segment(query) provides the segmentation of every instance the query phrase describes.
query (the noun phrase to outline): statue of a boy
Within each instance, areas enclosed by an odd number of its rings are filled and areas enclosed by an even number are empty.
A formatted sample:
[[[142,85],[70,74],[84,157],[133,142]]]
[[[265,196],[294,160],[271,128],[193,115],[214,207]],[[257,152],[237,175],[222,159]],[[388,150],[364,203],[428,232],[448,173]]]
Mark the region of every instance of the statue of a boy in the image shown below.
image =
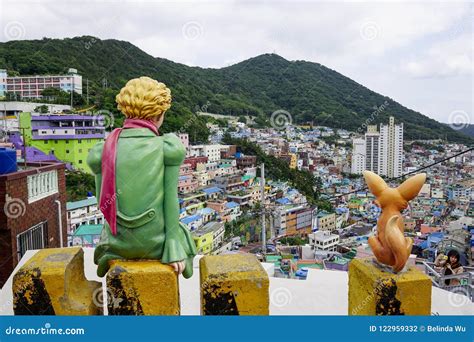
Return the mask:
[[[177,193],[179,170],[185,156],[185,149],[179,138],[173,134],[158,135],[158,129],[163,123],[164,115],[171,105],[171,92],[164,84],[147,77],[141,77],[128,81],[116,98],[118,108],[126,117],[123,127],[112,132],[105,142],[98,143],[91,149],[87,162],[95,175],[97,195],[100,208],[106,220],[99,242],[95,250],[94,261],[98,266],[97,274],[104,277],[109,268],[109,261],[116,259],[155,259],[172,266],[178,274],[182,273],[188,279],[192,274],[192,261],[196,253],[196,248],[189,231],[179,221],[179,207]]]

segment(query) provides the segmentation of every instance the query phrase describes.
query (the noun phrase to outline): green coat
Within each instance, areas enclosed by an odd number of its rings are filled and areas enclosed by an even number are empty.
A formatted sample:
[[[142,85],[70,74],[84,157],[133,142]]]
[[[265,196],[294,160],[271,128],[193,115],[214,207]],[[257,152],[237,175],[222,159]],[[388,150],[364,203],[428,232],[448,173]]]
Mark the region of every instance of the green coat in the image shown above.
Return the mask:
[[[177,191],[178,185],[179,169],[185,157],[185,148],[177,136],[173,134],[157,136],[147,128],[122,129],[118,142],[116,168],[117,228],[117,235],[112,235],[108,223],[104,224],[100,240],[95,250],[94,261],[98,266],[98,276],[104,276],[109,268],[109,261],[115,259],[157,259],[164,263],[168,263],[185,260],[186,266],[182,276],[189,278],[192,274],[192,261],[196,253],[196,247],[188,229],[179,222],[179,207]],[[104,141],[95,145],[90,151],[87,162],[95,175],[97,198],[100,199],[101,179],[101,160]]]

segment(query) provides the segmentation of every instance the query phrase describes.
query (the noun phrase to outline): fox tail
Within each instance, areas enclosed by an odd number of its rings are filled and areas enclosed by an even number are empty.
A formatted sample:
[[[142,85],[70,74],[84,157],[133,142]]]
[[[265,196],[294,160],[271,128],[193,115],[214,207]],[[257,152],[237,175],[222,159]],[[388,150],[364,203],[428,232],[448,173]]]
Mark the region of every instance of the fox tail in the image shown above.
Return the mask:
[[[399,228],[397,222],[399,218],[396,214],[389,219],[387,223],[385,232],[386,236],[386,240],[389,248],[392,252],[395,258],[395,262],[392,266],[393,271],[397,273],[402,270],[406,263],[410,255],[413,242],[411,238],[406,238],[402,232]]]

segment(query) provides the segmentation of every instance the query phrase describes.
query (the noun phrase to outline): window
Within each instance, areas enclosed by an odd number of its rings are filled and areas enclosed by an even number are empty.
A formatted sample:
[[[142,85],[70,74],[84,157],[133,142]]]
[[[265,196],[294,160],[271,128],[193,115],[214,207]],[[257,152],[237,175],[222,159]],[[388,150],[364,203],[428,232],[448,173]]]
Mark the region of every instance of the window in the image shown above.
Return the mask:
[[[82,164],[82,160],[79,160],[78,163],[81,164]]]
[[[54,140],[55,144],[59,143],[58,142],[58,140]]]
[[[66,150],[67,155],[69,153],[71,152],[68,150]]]
[[[25,254],[27,250],[38,249],[42,249],[48,247],[48,243],[47,222],[42,222],[17,235],[17,249],[18,257],[21,258]]]
[[[69,140],[66,140],[66,144],[69,144]],[[67,133],[67,131],[64,132]]]

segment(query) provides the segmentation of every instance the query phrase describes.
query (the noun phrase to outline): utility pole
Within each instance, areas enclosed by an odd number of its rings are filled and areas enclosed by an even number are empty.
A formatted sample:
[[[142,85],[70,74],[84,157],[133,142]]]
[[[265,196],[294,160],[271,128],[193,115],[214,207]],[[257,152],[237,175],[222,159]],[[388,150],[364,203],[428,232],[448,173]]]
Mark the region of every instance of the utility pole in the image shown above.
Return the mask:
[[[27,166],[27,161],[26,146],[27,148],[26,143],[25,132],[26,128],[24,127],[19,127],[19,129],[21,132],[21,134],[23,142],[23,149],[24,165],[25,170]]]
[[[74,78],[72,78],[72,82],[71,95],[70,100],[71,110],[72,112],[73,106],[73,100],[74,84]]]
[[[86,79],[86,100],[88,106],[89,104],[89,81],[90,80]]]
[[[270,223],[270,236],[273,243],[275,241],[273,241],[275,237],[274,224],[274,214],[271,210],[270,213],[270,221],[269,219]]]
[[[262,163],[261,166],[261,200],[262,220],[262,255],[265,256],[266,254],[266,230],[265,203],[265,184],[264,163]]]

